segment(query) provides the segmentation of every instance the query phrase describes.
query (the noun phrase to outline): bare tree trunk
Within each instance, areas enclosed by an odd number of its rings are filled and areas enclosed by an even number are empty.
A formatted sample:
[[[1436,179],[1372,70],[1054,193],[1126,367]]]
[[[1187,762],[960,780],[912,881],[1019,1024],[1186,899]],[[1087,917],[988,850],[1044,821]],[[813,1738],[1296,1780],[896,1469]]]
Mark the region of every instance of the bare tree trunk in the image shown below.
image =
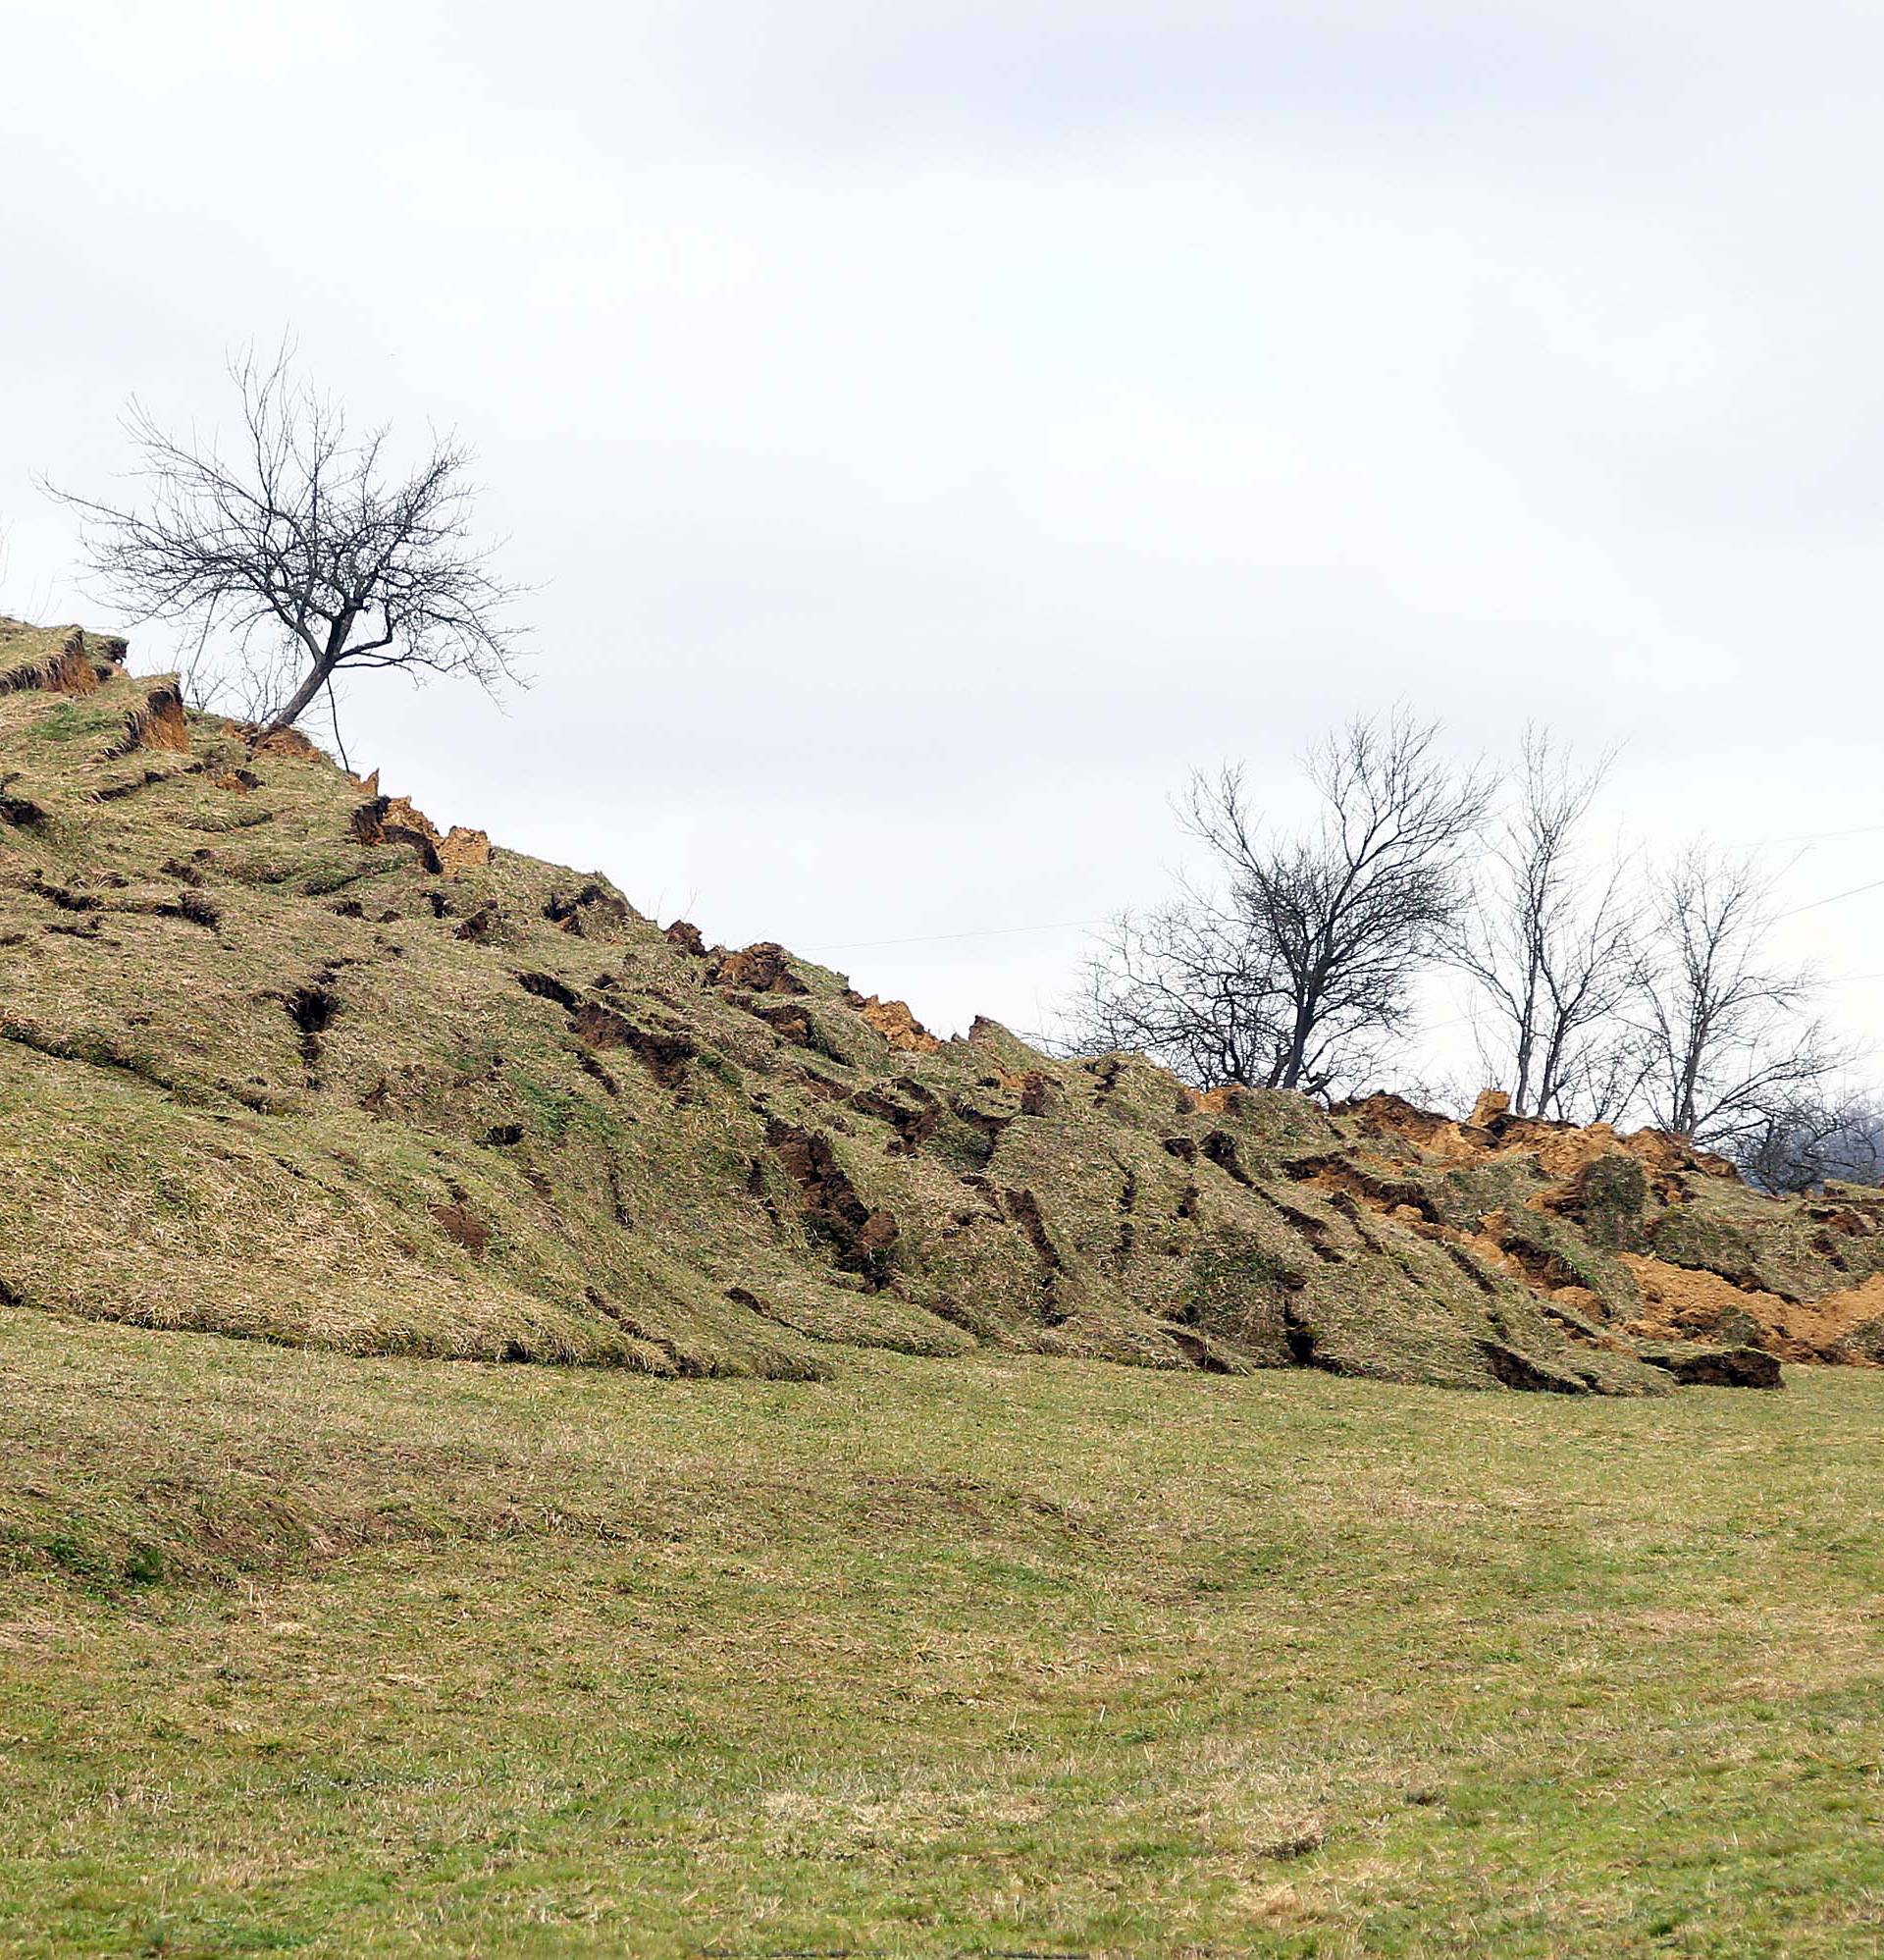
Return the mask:
[[[1524,1116],[1535,1114],[1531,1099],[1531,1082],[1533,1066],[1536,1023],[1536,964],[1534,959],[1531,971],[1527,974],[1525,990],[1517,1016],[1518,1032],[1515,1053],[1512,1107],[1517,1115]]]
[[[1316,820],[1296,834],[1268,832],[1246,801],[1240,770],[1194,776],[1179,814],[1187,830],[1209,848],[1225,880],[1220,896],[1183,886],[1184,897],[1135,927],[1123,921],[1112,942],[1089,966],[1080,1046],[1138,1041],[1210,1086],[1230,1078],[1319,1096],[1365,1085],[1387,1051],[1412,1032],[1411,988],[1460,909],[1465,859],[1491,789],[1483,768],[1454,769],[1437,754],[1438,729],[1398,710],[1382,721],[1361,715],[1312,748],[1303,765],[1321,805]]]
[[[336,662],[325,658],[315,662],[299,687],[275,716],[264,731],[265,736],[280,732],[291,726],[312,703],[329,681]]]

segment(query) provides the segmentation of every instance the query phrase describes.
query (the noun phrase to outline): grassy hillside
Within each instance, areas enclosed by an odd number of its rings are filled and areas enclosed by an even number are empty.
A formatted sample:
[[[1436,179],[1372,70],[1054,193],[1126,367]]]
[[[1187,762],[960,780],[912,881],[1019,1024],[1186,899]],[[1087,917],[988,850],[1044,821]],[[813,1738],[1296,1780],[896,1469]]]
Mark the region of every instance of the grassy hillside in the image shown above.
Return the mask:
[[[296,739],[263,744],[125,670],[122,642],[0,623],[0,1949],[12,1954],[691,1954],[1850,1955],[1872,1952],[1884,1899],[1878,1429],[1884,1391],[1884,1193],[1772,1203],[1677,1139],[1514,1121],[1492,1096],[1461,1124],[1382,1095],[1330,1113],[1290,1095],[1195,1092],[1132,1056],[1052,1061],[986,1021],[955,1041],[775,944],[727,949],[642,917],[611,884],[447,831]]]
[[[1783,1397],[1697,1389],[1660,1401],[1451,1395],[1305,1373],[1207,1378],[987,1353],[932,1359],[861,1351],[830,1382],[659,1381],[600,1372],[363,1358],[92,1323],[0,1308],[0,1949],[10,1954],[602,1955],[1030,1952],[1178,1956],[1853,1956],[1873,1954],[1884,1910],[1884,1578],[1883,1375],[1800,1368]]]
[[[184,715],[170,684],[127,675],[122,642],[0,623],[0,1298],[54,1312],[373,1353],[590,1363],[662,1374],[819,1378],[874,1348],[941,1358],[986,1348],[1228,1373],[1298,1365],[1374,1379],[1646,1395],[1688,1380],[1775,1381],[1774,1358],[1884,1354],[1884,1197],[1850,1194],[1819,1208],[1770,1205],[1676,1143],[1487,1120],[1448,1126],[1382,1098],[1333,1116],[1290,1094],[1197,1095],[1135,1057],[1052,1062],[989,1022],[947,1043],[833,973],[767,944],[730,951],[642,917],[610,883],[448,832],[293,738],[254,749],[226,721]]]

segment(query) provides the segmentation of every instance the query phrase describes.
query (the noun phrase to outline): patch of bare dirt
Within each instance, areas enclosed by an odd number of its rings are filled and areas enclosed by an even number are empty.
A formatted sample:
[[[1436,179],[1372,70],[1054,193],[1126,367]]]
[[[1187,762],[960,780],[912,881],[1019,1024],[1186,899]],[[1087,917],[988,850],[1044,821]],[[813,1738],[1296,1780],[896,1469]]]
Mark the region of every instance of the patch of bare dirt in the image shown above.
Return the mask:
[[[442,870],[446,874],[487,867],[491,861],[491,844],[487,833],[481,829],[453,826],[440,842],[437,849]]]
[[[603,940],[616,939],[634,915],[625,901],[599,879],[589,879],[572,894],[554,891],[544,907],[545,919],[575,937]]]
[[[49,658],[43,686],[48,690],[72,696],[85,696],[98,692],[100,680],[87,654],[81,629],[76,625],[66,629]]]
[[[399,843],[412,849],[428,873],[449,874],[490,865],[492,844],[484,830],[455,826],[443,836],[431,820],[406,797],[376,796],[353,811],[350,825],[353,840],[370,849]],[[377,784],[378,771],[371,780]]]
[[[436,1204],[431,1207],[431,1216],[445,1236],[476,1257],[483,1257],[491,1238],[491,1228],[460,1201],[447,1204]]]
[[[126,653],[126,642],[117,639],[88,641],[79,626],[73,625],[49,635],[50,643],[38,657],[0,674],[0,692],[43,691],[78,697],[96,694],[103,682],[117,672]],[[91,650],[93,645],[99,650],[95,657]]]
[[[189,728],[181,696],[175,687],[164,684],[152,688],[144,704],[128,715],[125,736],[115,753],[126,756],[136,750],[187,754],[190,748]]]
[[[297,728],[290,727],[264,733],[250,724],[234,724],[236,730],[250,739],[251,751],[254,755],[288,760],[323,760],[322,753],[314,743]],[[373,783],[377,789],[377,771]]]
[[[882,1285],[890,1252],[899,1236],[898,1221],[890,1211],[867,1204],[838,1161],[828,1136],[775,1118],[766,1119],[765,1145],[799,1190],[801,1208],[809,1224],[835,1245],[842,1264]]]
[[[1636,1279],[1646,1310],[1624,1330],[1637,1337],[1705,1339],[1744,1345],[1753,1341],[1791,1361],[1844,1361],[1858,1358],[1844,1345],[1850,1335],[1884,1312],[1884,1275],[1873,1275],[1860,1285],[1806,1301],[1793,1302],[1766,1292],[1740,1287],[1714,1273],[1673,1265],[1647,1254],[1620,1254]]]
[[[1399,1139],[1442,1163],[1471,1163],[1492,1153],[1497,1142],[1490,1131],[1418,1108],[1398,1095],[1382,1091],[1340,1106],[1335,1114],[1353,1119],[1363,1137]],[[1486,1095],[1480,1096],[1480,1107],[1485,1105]]]
[[[1049,1077],[1041,1070],[1028,1070],[1020,1073],[1002,1071],[999,1076],[1000,1086],[1017,1097],[1020,1115],[1039,1117],[1051,1114],[1055,1101],[1054,1085]]]
[[[858,1007],[859,1014],[892,1048],[908,1052],[932,1053],[939,1051],[943,1044],[915,1018],[907,1003],[900,1000],[883,1001],[873,995],[862,999]]]

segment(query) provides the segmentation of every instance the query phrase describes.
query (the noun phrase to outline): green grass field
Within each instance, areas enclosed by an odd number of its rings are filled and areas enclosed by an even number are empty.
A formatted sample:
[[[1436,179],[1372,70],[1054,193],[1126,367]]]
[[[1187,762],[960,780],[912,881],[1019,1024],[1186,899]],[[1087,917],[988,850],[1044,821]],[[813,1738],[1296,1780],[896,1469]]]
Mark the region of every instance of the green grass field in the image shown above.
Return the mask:
[[[357,1358],[0,1313],[0,1951],[46,1953],[579,1954],[1872,1955],[1884,1925],[1883,1373],[1792,1370],[1786,1394],[1697,1390],[1657,1402],[1443,1393],[1290,1373],[1240,1380],[1022,1359],[847,1355],[834,1383],[658,1381],[610,1372]]]

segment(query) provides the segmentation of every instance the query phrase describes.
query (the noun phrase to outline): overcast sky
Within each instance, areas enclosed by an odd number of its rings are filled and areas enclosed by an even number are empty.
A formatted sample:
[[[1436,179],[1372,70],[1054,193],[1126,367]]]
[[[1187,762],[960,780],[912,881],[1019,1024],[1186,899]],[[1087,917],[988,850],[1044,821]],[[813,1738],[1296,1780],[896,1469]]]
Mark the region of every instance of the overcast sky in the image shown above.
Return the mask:
[[[0,13],[10,169],[0,267],[0,611],[109,623],[78,586],[74,527],[33,489],[34,472],[100,487],[126,459],[116,414],[133,391],[163,418],[211,426],[227,408],[224,350],[293,331],[305,364],[363,419],[452,426],[474,442],[510,572],[535,583],[536,685],[497,711],[464,685],[356,684],[343,706],[349,749],[442,821],[613,876],[638,905],[730,942],[772,936],[826,958],[946,1032],[979,1011],[1037,1028],[1078,964],[1082,922],[1158,897],[1179,849],[1165,801],[1189,766],[1237,757],[1285,809],[1292,756],[1333,719],[1402,697],[1444,719],[1461,753],[1507,750],[1536,717],[1592,751],[1623,743],[1612,813],[1652,843],[1703,828],[1734,842],[1850,832],[1772,848],[1794,905],[1881,876],[1884,13],[1872,0],[669,0],[322,4],[7,0]],[[1884,1007],[1884,890],[1789,920],[1789,949],[1822,963],[1848,1026],[1866,1033]]]

